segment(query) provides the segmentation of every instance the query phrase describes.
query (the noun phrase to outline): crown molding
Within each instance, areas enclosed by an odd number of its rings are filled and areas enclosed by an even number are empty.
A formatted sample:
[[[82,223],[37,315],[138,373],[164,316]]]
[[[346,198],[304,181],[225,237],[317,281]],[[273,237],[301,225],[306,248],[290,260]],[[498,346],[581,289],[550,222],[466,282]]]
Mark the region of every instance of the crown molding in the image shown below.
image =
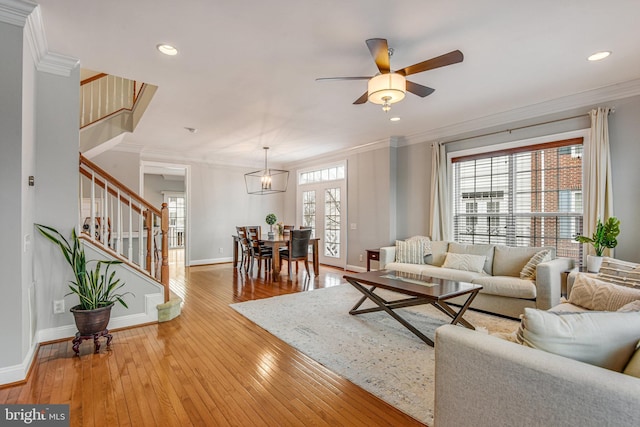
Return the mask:
[[[431,141],[435,141],[489,128],[548,115],[561,113],[573,109],[590,107],[594,105],[640,95],[640,79],[635,79],[555,99],[466,121],[400,138],[397,146],[404,146]]]
[[[30,16],[34,9],[38,8],[38,5],[30,2],[19,0],[0,0],[0,22],[1,22],[21,27],[24,27],[29,16]]]
[[[0,0],[0,22],[3,22],[24,28],[24,34],[31,51],[36,68],[38,71],[65,77],[69,77],[71,73],[79,64],[79,60],[71,57],[49,52],[42,18],[39,5],[30,2],[19,0]]]

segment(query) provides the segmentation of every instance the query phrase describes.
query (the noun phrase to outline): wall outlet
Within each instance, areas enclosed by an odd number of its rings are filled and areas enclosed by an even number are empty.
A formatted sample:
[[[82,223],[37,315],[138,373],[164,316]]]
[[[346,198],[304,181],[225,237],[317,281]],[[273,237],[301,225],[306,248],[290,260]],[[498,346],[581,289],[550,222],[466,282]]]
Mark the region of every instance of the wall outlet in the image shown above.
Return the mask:
[[[222,247],[219,248],[219,253],[222,254],[224,252]]]
[[[360,254],[359,257],[359,261],[362,262],[363,260],[363,254]]]
[[[61,314],[65,312],[65,301],[63,300],[55,300],[53,303],[53,310],[54,314]]]
[[[352,230],[356,230],[357,228],[357,223],[352,223],[351,222],[350,227]]]

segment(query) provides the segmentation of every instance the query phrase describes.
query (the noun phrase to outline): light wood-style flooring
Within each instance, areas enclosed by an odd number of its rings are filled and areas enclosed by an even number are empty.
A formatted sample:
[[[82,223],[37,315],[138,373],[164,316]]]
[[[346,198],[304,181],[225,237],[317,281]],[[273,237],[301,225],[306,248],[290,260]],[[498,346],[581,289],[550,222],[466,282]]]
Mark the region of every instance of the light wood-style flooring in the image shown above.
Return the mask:
[[[110,351],[104,345],[99,354],[93,354],[93,342],[87,341],[80,346],[80,357],[74,357],[70,340],[41,345],[27,383],[0,388],[0,403],[69,404],[72,426],[363,426],[418,426],[423,425],[327,369],[254,324],[228,306],[232,303],[342,284],[343,271],[323,266],[319,277],[305,280],[304,267],[292,282],[283,274],[279,283],[244,275],[227,264],[183,268],[174,258],[172,268],[171,291],[183,298],[184,304],[181,316],[169,322],[114,331]]]

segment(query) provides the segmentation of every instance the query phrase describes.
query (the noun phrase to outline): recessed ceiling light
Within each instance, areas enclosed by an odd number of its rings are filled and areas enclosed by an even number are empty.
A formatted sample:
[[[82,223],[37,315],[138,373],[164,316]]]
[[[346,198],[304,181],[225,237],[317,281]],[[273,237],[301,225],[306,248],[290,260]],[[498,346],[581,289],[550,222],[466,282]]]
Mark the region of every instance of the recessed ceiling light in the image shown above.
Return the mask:
[[[158,43],[157,48],[161,53],[171,56],[173,56],[177,55],[178,51],[176,48],[170,45],[166,44],[159,44]]]
[[[609,51],[600,51],[602,52],[597,52],[591,55],[587,58],[590,61],[598,61],[603,59],[609,56],[612,53]]]
[[[390,118],[390,121],[395,122],[400,121],[400,117],[394,117]]]

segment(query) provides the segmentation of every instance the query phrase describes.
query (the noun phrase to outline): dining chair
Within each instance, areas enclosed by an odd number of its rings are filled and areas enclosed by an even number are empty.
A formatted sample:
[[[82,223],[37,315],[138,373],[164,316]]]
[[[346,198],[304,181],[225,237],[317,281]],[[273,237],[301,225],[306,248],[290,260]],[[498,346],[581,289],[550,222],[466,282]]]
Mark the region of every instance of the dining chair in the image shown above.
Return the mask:
[[[244,264],[245,272],[249,272],[249,267],[252,267],[252,263],[253,259],[252,255],[251,244],[248,237],[248,232],[245,226],[236,226],[237,234],[241,247],[241,260],[239,265],[241,270]]]
[[[298,271],[298,261],[304,261],[307,274],[310,276],[308,261],[309,243],[312,229],[307,229],[305,230],[292,230],[289,244],[287,248],[280,252],[281,260],[288,262],[288,273],[290,278],[292,275],[292,262],[296,262],[296,274]]]
[[[252,257],[258,260],[258,276],[260,276],[261,269],[263,259],[265,266],[265,273],[269,272],[271,267],[272,253],[272,248],[261,244],[260,239],[260,230],[259,226],[247,226],[248,233],[248,237],[251,245]]]

